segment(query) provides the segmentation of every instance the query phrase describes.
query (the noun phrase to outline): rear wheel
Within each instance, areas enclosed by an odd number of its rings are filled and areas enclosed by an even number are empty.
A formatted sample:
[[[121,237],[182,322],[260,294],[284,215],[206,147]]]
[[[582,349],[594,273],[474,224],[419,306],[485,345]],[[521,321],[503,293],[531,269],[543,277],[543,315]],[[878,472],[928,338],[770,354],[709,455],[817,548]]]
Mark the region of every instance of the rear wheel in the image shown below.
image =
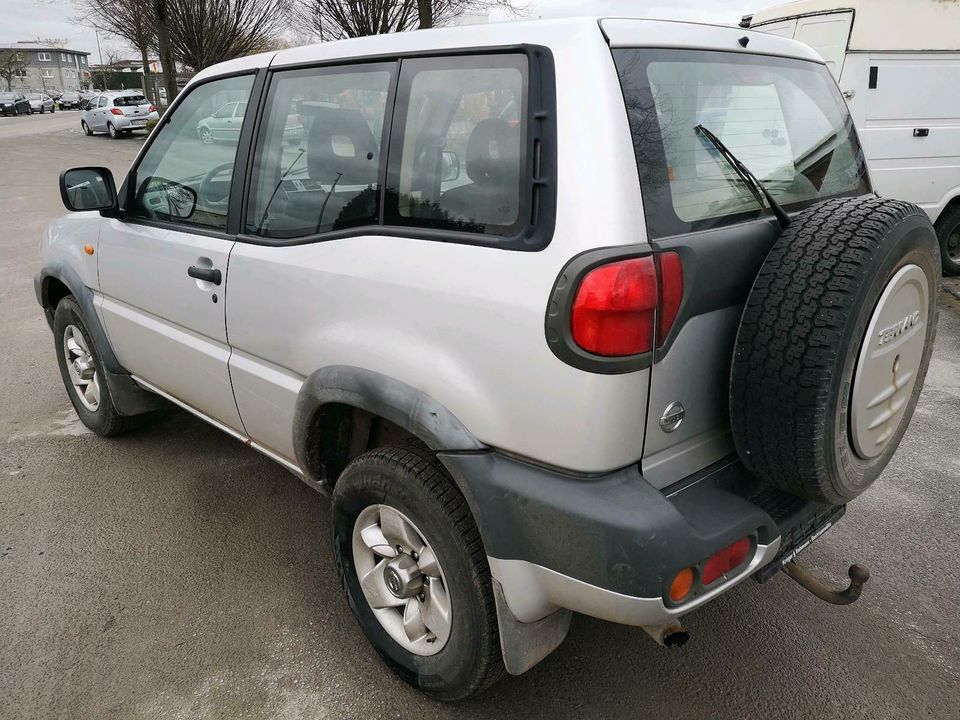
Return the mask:
[[[338,571],[350,606],[370,642],[388,665],[404,681],[439,700],[455,701],[477,694],[497,680],[503,673],[497,622],[489,569],[476,525],[464,499],[436,458],[427,449],[388,447],[371,451],[351,462],[338,480],[333,497],[333,542]]]
[[[41,114],[45,114],[46,110],[44,105],[41,105],[40,115]]]
[[[120,139],[120,133],[115,127],[112,123],[107,123],[107,127],[110,137],[114,139]]]
[[[957,204],[943,214],[937,223],[937,231],[940,242],[943,273],[949,275],[960,275],[960,204]]]
[[[940,274],[936,237],[927,215],[913,204],[870,197],[830,200],[803,213],[778,239],[756,279],[741,319],[731,373],[730,413],[735,442],[744,465],[763,480],[806,498],[841,504],[856,498],[878,477],[895,452],[913,414],[929,364],[936,329]]]

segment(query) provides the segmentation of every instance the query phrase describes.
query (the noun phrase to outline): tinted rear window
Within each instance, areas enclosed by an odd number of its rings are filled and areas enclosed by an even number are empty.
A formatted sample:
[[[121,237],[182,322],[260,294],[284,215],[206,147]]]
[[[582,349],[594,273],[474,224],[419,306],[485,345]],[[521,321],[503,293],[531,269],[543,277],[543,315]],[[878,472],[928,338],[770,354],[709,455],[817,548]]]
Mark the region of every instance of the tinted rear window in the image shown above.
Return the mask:
[[[115,98],[113,104],[117,107],[136,106],[144,104],[148,102],[144,96],[124,96]]]
[[[640,176],[649,235],[654,238],[723,226],[765,214],[750,191],[712,145],[694,129],[700,124],[713,132],[757,176],[778,201],[792,211],[834,196],[863,194],[870,191],[862,152],[848,110],[826,66],[813,62],[721,52],[629,49],[613,51],[626,101]]]

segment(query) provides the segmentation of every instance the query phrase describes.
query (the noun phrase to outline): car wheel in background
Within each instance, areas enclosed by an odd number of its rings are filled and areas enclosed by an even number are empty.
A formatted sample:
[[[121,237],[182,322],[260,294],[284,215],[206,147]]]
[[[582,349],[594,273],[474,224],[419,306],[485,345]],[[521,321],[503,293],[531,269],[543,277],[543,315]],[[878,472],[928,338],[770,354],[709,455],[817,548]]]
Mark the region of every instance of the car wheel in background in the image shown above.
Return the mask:
[[[51,114],[55,113],[57,107],[53,106],[51,108]]]
[[[120,139],[120,133],[115,127],[112,123],[107,123],[107,127],[110,137],[114,139]]]
[[[382,447],[359,456],[344,470],[335,487],[332,501],[334,554],[340,578],[350,607],[366,636],[388,666],[404,681],[438,700],[453,701],[472,696],[493,684],[503,673],[498,626],[489,568],[479,532],[464,498],[436,457],[425,447]]]
[[[93,132],[86,123],[86,122],[82,120],[81,123],[82,128],[84,132],[87,136],[91,136],[94,134]]]
[[[213,143],[213,137],[211,131],[205,127],[200,130],[200,138],[203,143],[208,145]]]
[[[936,225],[938,236],[940,242],[943,271],[945,275],[960,275],[960,205],[956,205],[941,216]]]

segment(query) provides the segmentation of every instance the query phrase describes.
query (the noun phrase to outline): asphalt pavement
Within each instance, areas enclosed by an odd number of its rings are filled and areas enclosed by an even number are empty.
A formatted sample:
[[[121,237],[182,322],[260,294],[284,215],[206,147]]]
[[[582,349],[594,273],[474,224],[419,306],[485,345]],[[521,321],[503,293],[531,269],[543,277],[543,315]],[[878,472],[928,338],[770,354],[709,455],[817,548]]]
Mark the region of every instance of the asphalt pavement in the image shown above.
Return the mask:
[[[959,718],[960,714],[960,452],[960,300],[945,294],[936,352],[917,414],[894,461],[871,491],[851,506],[844,520],[800,557],[804,567],[839,581],[852,561],[865,563],[874,573],[860,602],[844,609],[823,604],[782,574],[762,587],[750,581],[685,619],[693,639],[682,649],[660,649],[640,630],[577,616],[561,649],[523,677],[508,678],[482,697],[453,707],[433,704],[394,678],[366,643],[342,596],[329,547],[329,503],[277,465],[185,413],[172,409],[147,428],[114,440],[99,439],[82,428],[72,410],[56,367],[53,340],[33,295],[32,276],[39,268],[38,243],[44,225],[63,212],[57,188],[58,173],[69,165],[106,165],[121,177],[142,142],[142,135],[116,140],[81,135],[77,111],[0,120],[0,716],[3,720],[141,718],[330,718],[656,718],[712,720],[722,718]]]

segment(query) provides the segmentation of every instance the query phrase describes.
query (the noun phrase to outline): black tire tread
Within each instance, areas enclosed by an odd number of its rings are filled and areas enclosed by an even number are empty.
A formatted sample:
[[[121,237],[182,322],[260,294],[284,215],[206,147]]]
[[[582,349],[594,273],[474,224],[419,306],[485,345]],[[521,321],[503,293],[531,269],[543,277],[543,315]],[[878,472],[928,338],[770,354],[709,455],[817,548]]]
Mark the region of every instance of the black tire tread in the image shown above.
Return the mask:
[[[813,451],[814,439],[822,439],[827,431],[830,384],[841,356],[848,351],[841,342],[846,316],[845,309],[852,306],[888,231],[908,216],[925,214],[917,206],[904,202],[862,197],[827,200],[799,216],[777,241],[757,277],[741,319],[731,373],[730,415],[734,438],[742,461],[755,475],[801,497],[842,502],[822,481],[828,472],[823,454]]]
[[[492,587],[492,580],[486,554],[480,534],[466,500],[442,464],[428,448],[419,441],[406,441],[400,446],[386,446],[372,450],[354,459],[344,471],[345,475],[358,466],[387,464],[413,476],[435,500],[446,516],[457,540],[472,569],[472,581],[482,599],[482,618],[492,639],[482,657],[479,671],[476,675],[472,687],[464,688],[458,699],[464,699],[479,694],[497,682],[505,675],[500,646],[497,613]]]
[[[955,204],[942,213],[942,215],[937,219],[936,228],[941,246],[941,257],[943,274],[953,276],[960,275],[960,263],[956,262],[949,258],[946,245],[947,235],[951,229],[957,228],[960,223],[960,204]]]

